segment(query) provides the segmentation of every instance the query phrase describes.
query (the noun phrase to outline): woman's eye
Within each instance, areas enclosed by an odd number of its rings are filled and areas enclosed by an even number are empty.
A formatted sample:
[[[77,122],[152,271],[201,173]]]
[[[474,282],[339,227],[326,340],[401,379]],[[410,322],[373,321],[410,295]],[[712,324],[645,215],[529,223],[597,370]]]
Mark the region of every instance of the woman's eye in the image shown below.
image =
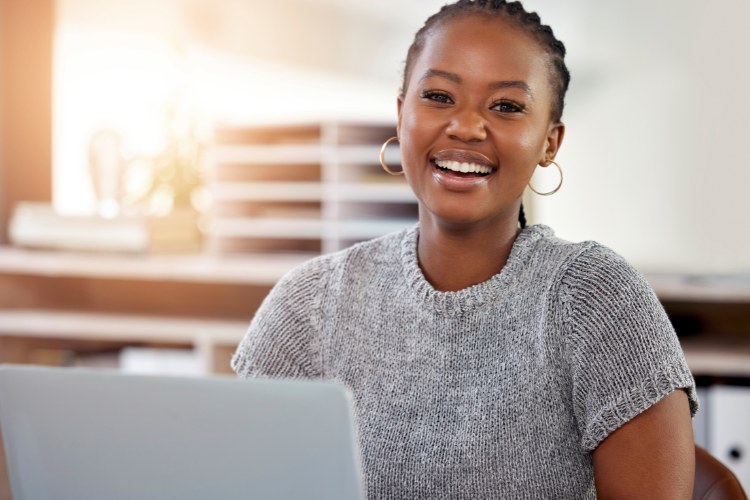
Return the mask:
[[[506,101],[502,101],[494,104],[490,109],[496,111],[504,113],[518,113],[523,112],[524,106],[513,102]]]
[[[448,95],[440,93],[434,92],[426,92],[421,96],[424,98],[438,103],[445,104],[453,104],[452,99]]]

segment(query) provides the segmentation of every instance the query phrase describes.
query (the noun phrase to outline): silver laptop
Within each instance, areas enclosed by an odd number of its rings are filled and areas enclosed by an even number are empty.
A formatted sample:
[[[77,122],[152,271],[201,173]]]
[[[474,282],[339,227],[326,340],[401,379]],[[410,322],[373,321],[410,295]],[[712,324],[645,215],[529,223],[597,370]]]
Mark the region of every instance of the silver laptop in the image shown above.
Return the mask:
[[[0,368],[0,419],[14,500],[134,500],[209,499],[350,500],[363,498],[358,457],[348,392],[334,383],[293,381],[175,378],[131,375],[75,369],[4,366]]]

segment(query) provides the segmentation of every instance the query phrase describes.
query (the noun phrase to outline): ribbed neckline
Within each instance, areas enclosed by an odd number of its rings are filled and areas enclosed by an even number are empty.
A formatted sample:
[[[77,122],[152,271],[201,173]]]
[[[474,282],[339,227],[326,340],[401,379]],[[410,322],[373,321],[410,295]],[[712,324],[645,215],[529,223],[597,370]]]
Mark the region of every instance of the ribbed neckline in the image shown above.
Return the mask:
[[[457,316],[468,313],[490,301],[499,299],[515,277],[526,264],[528,254],[540,238],[554,236],[552,229],[547,226],[539,224],[526,227],[517,237],[513,244],[507,263],[501,271],[486,281],[462,290],[454,292],[441,292],[434,289],[424,276],[418,264],[417,245],[419,234],[419,223],[405,233],[401,243],[401,258],[406,280],[411,288],[426,307],[438,314],[446,316]]]

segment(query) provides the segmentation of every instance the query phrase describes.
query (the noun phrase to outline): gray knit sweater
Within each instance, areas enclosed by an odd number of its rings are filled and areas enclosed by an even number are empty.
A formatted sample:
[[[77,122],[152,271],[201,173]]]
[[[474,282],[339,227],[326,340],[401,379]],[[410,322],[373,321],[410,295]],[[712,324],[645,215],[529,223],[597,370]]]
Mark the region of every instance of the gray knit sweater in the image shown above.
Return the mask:
[[[693,414],[698,408],[694,382],[668,318],[649,285],[637,271],[614,252],[593,242],[573,244],[556,238],[547,226],[529,226],[517,238],[503,272],[482,283],[457,292],[437,292],[425,279],[417,262],[418,227],[354,246],[346,250],[311,260],[288,273],[265,299],[231,362],[240,377],[298,377],[337,380],[348,386],[353,393],[368,500],[471,499],[595,499],[591,452],[606,436],[676,388],[687,388]]]

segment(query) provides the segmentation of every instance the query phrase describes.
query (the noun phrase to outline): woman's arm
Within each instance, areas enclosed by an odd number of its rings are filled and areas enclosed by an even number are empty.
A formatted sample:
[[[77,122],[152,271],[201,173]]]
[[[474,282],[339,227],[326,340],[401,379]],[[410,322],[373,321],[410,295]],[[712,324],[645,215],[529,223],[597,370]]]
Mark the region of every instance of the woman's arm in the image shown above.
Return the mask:
[[[685,390],[676,390],[619,428],[600,443],[593,453],[593,460],[597,498],[603,500],[657,499],[662,500],[690,500],[692,496],[695,467],[695,452],[690,410]]]

